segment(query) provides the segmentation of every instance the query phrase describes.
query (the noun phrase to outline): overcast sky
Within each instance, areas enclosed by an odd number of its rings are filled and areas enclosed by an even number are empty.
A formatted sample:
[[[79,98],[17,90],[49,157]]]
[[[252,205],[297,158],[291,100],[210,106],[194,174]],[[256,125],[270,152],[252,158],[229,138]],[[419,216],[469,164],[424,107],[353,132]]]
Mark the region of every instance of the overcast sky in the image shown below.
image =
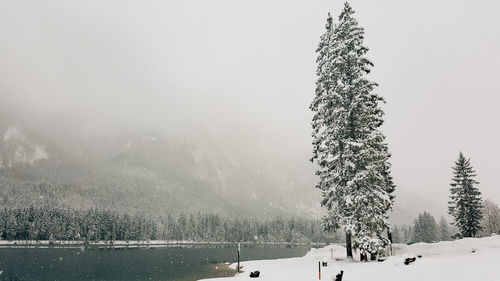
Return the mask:
[[[343,1],[219,1],[211,0],[189,1],[8,1],[0,0],[0,102],[27,112],[48,112],[78,118],[103,129],[140,126],[168,132],[174,128],[206,126],[229,131],[275,133],[286,142],[295,143],[299,151],[282,152],[310,155],[310,113],[308,109],[315,87],[315,50],[329,11],[336,17],[343,6]],[[398,188],[420,193],[440,203],[446,202],[453,163],[461,150],[470,158],[479,175],[480,189],[485,197],[500,203],[500,188],[497,178],[500,157],[499,104],[500,20],[500,1],[395,1],[351,1],[358,20],[366,32],[365,44],[371,48],[367,56],[376,64],[370,77],[381,85],[376,90],[387,100],[384,130],[392,153],[393,172]]]

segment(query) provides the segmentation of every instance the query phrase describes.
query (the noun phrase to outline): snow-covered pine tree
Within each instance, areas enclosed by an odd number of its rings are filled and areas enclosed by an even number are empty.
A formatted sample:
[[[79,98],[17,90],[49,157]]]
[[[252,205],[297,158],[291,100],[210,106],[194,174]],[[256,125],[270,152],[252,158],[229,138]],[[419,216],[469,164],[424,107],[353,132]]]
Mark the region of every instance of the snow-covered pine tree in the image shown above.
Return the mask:
[[[479,183],[474,179],[477,175],[470,163],[470,158],[467,160],[461,151],[453,169],[453,175],[450,191],[451,192],[449,204],[449,214],[453,216],[454,220],[453,224],[458,228],[458,232],[453,236],[457,238],[466,237],[475,237],[478,231],[482,230],[481,224],[482,216],[482,205],[481,192],[474,186]]]
[[[438,237],[440,241],[448,241],[450,238],[450,233],[449,229],[448,224],[443,216],[441,216],[439,224],[439,237]]]
[[[426,242],[428,243],[437,241],[438,239],[437,225],[433,217],[430,213],[424,212],[423,214],[419,214],[418,218],[415,220],[414,231],[415,242]]]
[[[414,229],[413,226],[409,225],[407,230],[408,230],[406,234],[407,234],[406,239],[407,242],[415,241],[414,233]]]
[[[353,16],[354,12],[349,4],[345,3],[344,8],[339,17],[339,22],[335,25],[330,14],[328,15],[325,33],[321,36],[317,51],[317,76],[315,96],[310,106],[314,114],[312,122],[313,150],[312,161],[318,164],[316,175],[320,176],[317,186],[322,192],[323,198],[321,204],[329,210],[323,221],[325,228],[332,230],[342,228],[346,234],[347,257],[352,257],[352,241],[356,247],[377,251],[389,242],[381,235],[389,226],[387,213],[392,207],[394,198],[392,194],[395,188],[390,175],[389,153],[385,138],[379,129],[383,122],[383,112],[378,103],[384,100],[372,91],[378,85],[365,78],[373,65],[364,55],[369,51],[363,44],[364,31]],[[350,238],[354,235],[354,241]]]
[[[397,225],[395,225],[392,229],[392,235],[393,243],[401,243],[403,242],[401,236],[402,236],[399,229]]]
[[[492,235],[493,234],[500,234],[500,208],[497,204],[492,201],[488,199],[484,201],[484,203],[483,212],[484,216],[482,224],[483,228],[483,230],[482,234],[488,236]]]

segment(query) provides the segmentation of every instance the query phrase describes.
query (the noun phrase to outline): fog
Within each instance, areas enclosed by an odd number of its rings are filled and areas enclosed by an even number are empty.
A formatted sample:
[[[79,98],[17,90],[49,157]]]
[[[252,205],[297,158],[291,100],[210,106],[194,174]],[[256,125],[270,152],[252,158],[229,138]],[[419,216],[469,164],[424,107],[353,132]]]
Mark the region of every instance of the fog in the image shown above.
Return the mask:
[[[315,89],[315,50],[329,11],[336,17],[342,7],[343,1],[168,1],[62,1],[0,1],[0,110],[8,111],[57,136],[59,129],[73,126],[89,135],[112,135],[124,131],[157,131],[167,135],[180,135],[204,129],[224,135],[254,135],[263,140],[272,139],[272,145],[257,148],[262,156],[266,149],[307,161],[311,154],[309,105]],[[479,175],[480,189],[484,197],[500,203],[500,192],[496,177],[500,157],[499,98],[497,87],[500,43],[499,1],[352,1],[358,19],[366,32],[366,45],[371,48],[367,56],[375,63],[371,78],[381,85],[376,89],[386,100],[384,130],[392,153],[393,175],[398,188],[419,194],[441,204],[446,204],[453,163],[461,150],[471,160]]]

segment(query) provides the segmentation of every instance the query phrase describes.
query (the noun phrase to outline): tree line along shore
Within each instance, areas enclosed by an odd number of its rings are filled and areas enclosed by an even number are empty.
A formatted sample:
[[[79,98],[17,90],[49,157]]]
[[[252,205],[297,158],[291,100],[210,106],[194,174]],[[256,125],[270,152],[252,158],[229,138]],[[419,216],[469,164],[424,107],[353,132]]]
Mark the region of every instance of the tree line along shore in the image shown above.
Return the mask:
[[[79,243],[88,243],[102,241],[170,241],[209,242],[245,242],[268,243],[329,243],[338,240],[337,234],[324,232],[320,221],[297,218],[289,218],[277,217],[270,219],[260,219],[244,217],[224,217],[214,213],[181,214],[176,216],[170,215],[154,217],[150,217],[138,214],[124,214],[109,210],[96,209],[84,210],[67,209],[55,207],[27,207],[25,208],[8,208],[0,209],[0,239],[7,241],[48,241],[53,244],[57,241],[79,241]]]

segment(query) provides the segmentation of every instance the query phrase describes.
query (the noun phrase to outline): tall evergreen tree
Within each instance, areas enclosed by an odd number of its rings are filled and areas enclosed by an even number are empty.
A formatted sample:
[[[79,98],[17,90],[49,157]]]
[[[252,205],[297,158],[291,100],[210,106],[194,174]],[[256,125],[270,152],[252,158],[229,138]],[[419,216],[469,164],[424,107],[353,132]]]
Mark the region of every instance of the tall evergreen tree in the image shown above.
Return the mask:
[[[481,192],[474,186],[479,183],[474,179],[477,175],[470,163],[470,158],[466,159],[464,155],[460,152],[459,157],[453,168],[453,175],[450,191],[451,192],[449,204],[449,214],[453,216],[454,220],[453,224],[457,227],[459,232],[453,236],[460,238],[463,237],[475,237],[478,231],[482,230],[481,224],[482,216],[482,205]]]
[[[325,33],[321,36],[317,51],[317,76],[315,96],[309,108],[314,112],[312,123],[313,149],[312,161],[319,165],[316,174],[320,177],[316,187],[322,191],[323,199],[321,203],[329,211],[323,220],[325,228],[332,230],[342,228],[346,234],[347,257],[352,257],[352,243],[357,247],[371,250],[385,246],[389,242],[381,235],[389,226],[387,220],[387,212],[392,208],[394,185],[390,174],[389,153],[385,138],[379,129],[383,122],[383,112],[378,104],[384,100],[372,91],[378,85],[365,78],[373,65],[365,56],[369,48],[363,46],[364,31],[353,16],[354,12],[349,4],[345,3],[344,8],[339,17],[339,22],[335,25],[330,14],[328,15]]]

